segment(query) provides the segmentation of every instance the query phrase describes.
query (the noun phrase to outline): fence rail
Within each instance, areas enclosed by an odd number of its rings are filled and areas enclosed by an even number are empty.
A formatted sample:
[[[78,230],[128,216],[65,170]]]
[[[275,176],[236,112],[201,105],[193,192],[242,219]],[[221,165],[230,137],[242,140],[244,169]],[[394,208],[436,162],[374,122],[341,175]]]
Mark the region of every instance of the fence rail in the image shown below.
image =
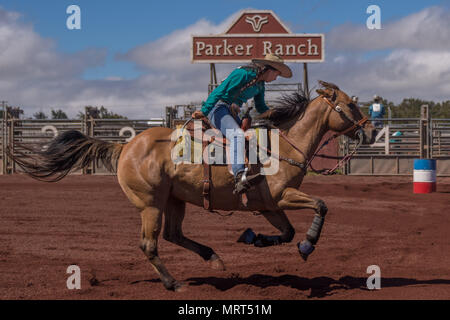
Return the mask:
[[[450,119],[434,119],[423,117],[421,118],[394,118],[382,119],[384,125],[380,129],[374,144],[360,146],[357,150],[355,155],[345,166],[344,173],[352,175],[411,175],[413,171],[413,159],[428,157],[437,159],[437,176],[450,176]],[[167,119],[139,119],[135,120],[113,119],[94,119],[86,116],[84,120],[31,120],[3,117],[0,122],[0,174],[7,174],[21,171],[6,154],[5,149],[7,145],[17,156],[20,152],[27,153],[19,145],[31,145],[48,142],[59,132],[70,130],[78,130],[88,136],[111,142],[124,143],[129,141],[136,135],[151,127],[171,125],[183,118],[185,114],[192,112],[192,107],[181,106],[183,110],[183,114],[177,116],[173,108],[166,109],[168,115]],[[343,156],[348,154],[355,146],[354,142],[346,137],[342,137],[336,152]],[[96,167],[93,163],[79,173],[90,174],[104,174],[108,172],[103,167]]]
[[[379,119],[384,124],[379,129],[375,143],[368,145],[363,145],[357,148],[355,155],[347,164],[344,169],[346,174],[355,175],[411,175],[413,172],[413,160],[419,158],[432,158],[437,160],[437,169],[436,171],[438,176],[450,176],[450,119],[432,119],[428,117],[420,118],[395,118]],[[347,155],[355,146],[355,142],[345,137],[341,140],[340,147],[340,151],[341,155]]]
[[[85,117],[83,120],[41,120],[17,119],[9,117],[5,111],[4,116],[1,120],[0,169],[0,174],[10,174],[22,171],[6,154],[6,147],[12,150],[13,154],[20,157],[20,154],[30,154],[31,152],[22,147],[32,146],[38,144],[44,144],[48,142],[61,132],[71,130],[78,130],[86,135],[94,138],[117,143],[125,143],[129,141],[138,134],[152,127],[159,126],[165,126],[165,119],[140,119],[136,120],[118,119],[97,119]],[[92,174],[107,174],[106,169],[101,166],[97,167],[95,163],[91,163],[88,167],[77,173]]]

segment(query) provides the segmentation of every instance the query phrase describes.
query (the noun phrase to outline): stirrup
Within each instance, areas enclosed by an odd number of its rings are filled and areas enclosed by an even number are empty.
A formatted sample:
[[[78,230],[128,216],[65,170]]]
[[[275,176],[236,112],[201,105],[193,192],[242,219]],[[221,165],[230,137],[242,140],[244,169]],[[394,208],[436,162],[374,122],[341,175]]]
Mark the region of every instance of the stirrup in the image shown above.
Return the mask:
[[[255,174],[256,175],[247,176],[248,170],[248,168],[245,168],[244,172],[240,175],[241,174],[238,174],[235,185],[235,189],[233,190],[233,194],[242,194],[249,190],[252,186],[257,184],[261,182],[264,178],[264,176],[259,173]]]

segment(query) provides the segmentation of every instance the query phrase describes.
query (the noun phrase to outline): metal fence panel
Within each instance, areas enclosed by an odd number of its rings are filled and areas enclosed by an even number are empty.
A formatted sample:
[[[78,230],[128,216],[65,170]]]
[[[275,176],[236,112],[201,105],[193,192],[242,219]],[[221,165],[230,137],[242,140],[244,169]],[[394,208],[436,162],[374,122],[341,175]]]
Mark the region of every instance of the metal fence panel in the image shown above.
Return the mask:
[[[436,172],[438,176],[450,176],[450,119],[431,119],[429,129],[425,134],[430,136],[429,140],[421,137],[421,119],[417,118],[403,118],[399,119],[380,119],[384,124],[379,130],[375,143],[371,145],[363,145],[358,148],[355,155],[346,166],[345,173],[352,175],[413,175],[413,160],[421,157],[427,147],[423,145],[426,141],[430,141],[430,154],[432,158],[437,159],[437,168]],[[342,155],[348,154],[349,150],[353,150],[356,142],[352,141],[346,137],[342,142],[341,150],[345,150]]]
[[[35,146],[49,142],[58,134],[64,131],[73,130],[77,130],[88,136],[105,141],[117,143],[125,143],[140,133],[152,127],[166,125],[161,119],[138,120],[110,119],[91,119],[85,120],[46,120],[10,119],[1,122],[2,126],[0,148],[2,160],[0,164],[0,173],[6,173],[23,172],[20,167],[12,163],[10,170],[5,170],[5,160],[10,159],[4,155],[4,147],[9,146],[13,151],[15,156],[20,156],[21,153],[27,154],[31,154],[31,152],[22,147]],[[92,163],[84,170],[75,171],[72,173],[110,174],[106,169],[101,166],[97,167]]]

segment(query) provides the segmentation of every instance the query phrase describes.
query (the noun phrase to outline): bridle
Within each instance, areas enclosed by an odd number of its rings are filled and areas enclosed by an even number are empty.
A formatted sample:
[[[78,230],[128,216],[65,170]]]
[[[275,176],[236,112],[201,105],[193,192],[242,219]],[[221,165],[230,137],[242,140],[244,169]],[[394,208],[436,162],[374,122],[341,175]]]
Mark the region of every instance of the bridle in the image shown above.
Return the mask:
[[[306,163],[299,162],[293,159],[284,157],[280,155],[277,155],[269,149],[259,145],[260,148],[272,156],[276,156],[278,159],[286,161],[291,165],[296,166],[304,170],[305,170],[309,167],[316,173],[327,175],[333,174],[341,166],[350,160],[355,153],[358,147],[362,144],[363,138],[362,128],[369,119],[365,116],[360,121],[355,121],[348,116],[338,104],[334,104],[328,100],[325,96],[321,95],[317,98],[323,98],[329,107],[330,107],[342,117],[352,124],[352,126],[340,132],[337,132],[325,141],[322,144],[315,152],[311,158]],[[356,135],[357,134],[359,141],[355,146],[352,152],[348,155],[342,158],[329,156],[319,155],[320,150],[332,140],[357,129]],[[311,164],[315,157],[323,157],[335,159],[341,159],[335,167],[331,169],[315,170]],[[265,124],[272,129],[278,129],[281,137],[297,151],[302,154],[305,160],[309,158],[305,154],[290,138],[275,126],[271,124]],[[181,130],[182,132],[187,124],[194,119],[190,118],[184,124]],[[205,116],[202,120],[209,123],[208,119]]]
[[[295,161],[295,160],[279,156],[279,159],[284,160],[291,164],[299,167],[306,170],[309,166],[316,173],[323,174],[327,175],[332,174],[341,166],[350,160],[355,153],[357,148],[362,144],[363,138],[363,133],[362,131],[363,127],[368,120],[368,119],[365,115],[360,121],[356,121],[347,116],[347,115],[339,105],[340,104],[334,104],[328,100],[325,96],[322,95],[318,97],[324,99],[328,106],[332,108],[332,110],[338,113],[341,117],[345,119],[352,124],[352,126],[340,132],[338,132],[333,135],[325,141],[322,144],[315,152],[312,157],[308,160],[306,164]],[[353,131],[357,130],[356,134],[357,134],[359,141],[355,146],[352,152],[348,155],[342,158],[335,167],[331,169],[315,170],[311,164],[316,156],[322,157],[335,158],[341,158],[339,157],[331,157],[319,155],[320,150],[332,140],[340,136],[348,133]],[[292,146],[296,150],[303,155],[304,159],[308,159],[304,152],[299,149],[291,139],[287,137],[284,133],[280,131],[280,136]]]
[[[356,129],[357,130],[361,130],[365,124],[368,120],[369,119],[365,116],[360,120],[357,122],[347,116],[347,115],[339,105],[339,103],[335,105],[330,102],[326,97],[322,96],[319,96],[324,99],[328,106],[332,108],[332,109],[340,114],[340,116],[347,120],[349,122],[353,123],[353,125],[345,130],[337,133],[337,136],[343,135]]]

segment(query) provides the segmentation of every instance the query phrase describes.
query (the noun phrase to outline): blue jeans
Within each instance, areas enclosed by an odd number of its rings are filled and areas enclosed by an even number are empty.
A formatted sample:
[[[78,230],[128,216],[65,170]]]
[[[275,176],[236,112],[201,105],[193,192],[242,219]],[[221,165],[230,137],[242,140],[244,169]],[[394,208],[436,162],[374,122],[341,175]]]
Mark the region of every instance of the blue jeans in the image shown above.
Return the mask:
[[[376,128],[383,128],[384,126],[384,122],[381,120],[379,120],[384,118],[371,118],[371,120],[373,124]]]
[[[208,119],[214,127],[221,131],[223,135],[231,142],[230,148],[232,151],[231,163],[234,176],[245,169],[245,146],[244,133],[240,127],[241,121],[238,116],[238,123],[232,116],[228,105],[222,102],[218,102],[213,108],[208,115]]]

